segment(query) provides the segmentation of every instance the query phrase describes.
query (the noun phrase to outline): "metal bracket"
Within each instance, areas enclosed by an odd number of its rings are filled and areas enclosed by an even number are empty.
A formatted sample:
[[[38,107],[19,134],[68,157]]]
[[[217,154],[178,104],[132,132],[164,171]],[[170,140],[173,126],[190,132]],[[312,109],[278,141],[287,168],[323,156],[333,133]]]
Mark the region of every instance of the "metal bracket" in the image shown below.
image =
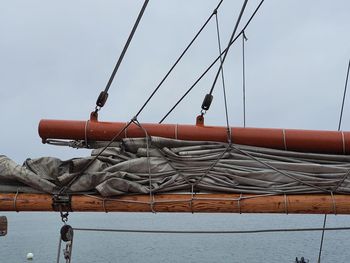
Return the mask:
[[[5,236],[7,233],[8,224],[7,223],[7,217],[5,216],[0,216],[0,236]]]
[[[52,198],[52,207],[54,211],[59,212],[72,212],[71,203],[71,196],[67,195],[54,195]]]

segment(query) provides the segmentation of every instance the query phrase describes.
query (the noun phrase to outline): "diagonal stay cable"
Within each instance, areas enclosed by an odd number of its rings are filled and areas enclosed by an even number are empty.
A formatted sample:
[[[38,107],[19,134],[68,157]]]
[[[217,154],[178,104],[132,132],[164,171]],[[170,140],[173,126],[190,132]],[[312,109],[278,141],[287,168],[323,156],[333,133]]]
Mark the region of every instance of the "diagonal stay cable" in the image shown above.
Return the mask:
[[[224,0],[221,0],[218,4],[214,10],[202,26],[191,41],[190,42],[178,58],[157,86],[145,102],[137,113],[136,116],[138,116],[143,110],[155,94],[160,88],[165,81],[173,70],[177,65],[189,49],[201,33],[213,17],[214,16],[221,5],[223,1]]]
[[[228,142],[230,145],[231,141],[231,131],[229,122],[228,107],[227,102],[226,89],[224,73],[224,68],[222,65],[221,72],[221,78],[223,91],[223,95],[225,112],[226,121],[227,135]],[[216,29],[217,33],[218,47],[220,58],[220,64],[223,65],[223,62],[221,54],[222,52],[221,44],[221,40],[219,26],[218,14],[215,15],[216,21]]]
[[[158,123],[162,123],[173,111],[182,101],[193,89],[200,81],[209,71],[216,63],[224,53],[226,51],[227,47],[226,47],[220,55],[210,64],[200,76],[183,95],[174,105],[164,116]],[[230,42],[230,46],[234,44],[237,40],[243,33],[249,25],[261,7],[265,0],[261,0],[261,1],[254,11],[250,18],[248,20],[245,25],[235,38]]]
[[[347,87],[349,75],[350,67],[350,60],[349,60],[346,77],[344,90],[341,108],[339,119],[338,127],[338,131],[340,131],[342,122],[343,112],[345,102]],[[320,245],[318,257],[318,263],[322,262],[321,261],[321,257],[323,248],[323,244],[325,231],[327,219],[327,214],[325,214],[324,217],[323,225],[323,229],[320,242]],[[349,175],[350,173],[350,168],[344,175],[342,179],[341,179],[333,190],[334,191],[336,191],[339,187],[345,180]]]
[[[333,191],[320,187],[304,181],[296,177],[273,166],[263,161],[256,157],[241,149],[234,145],[232,145],[232,148],[237,151],[245,155],[251,159],[275,171],[276,172],[281,174],[296,181],[300,183],[322,191],[323,192],[330,193],[334,192]]]
[[[244,0],[241,10],[235,25],[234,29],[232,33],[228,44],[226,50],[225,48],[224,54],[222,59],[220,59],[221,61],[220,65],[215,77],[211,88],[209,94],[212,94],[216,84],[218,78],[223,66],[223,64],[225,61],[231,46],[232,46],[231,43],[232,42],[234,38],[240,22],[246,7],[248,0]]]
[[[143,5],[140,11],[132,29],[126,42],[121,53],[115,66],[104,90],[100,94],[96,102],[96,105],[95,112],[99,111],[104,105],[105,104],[108,97],[108,92],[116,74],[123,59],[129,46],[138,26],[141,19],[148,4],[149,0],[145,0]]]
[[[75,175],[68,184],[64,186],[60,189],[59,194],[66,192],[73,183],[90,167],[107,148],[127,129],[131,124],[137,120],[137,118],[141,113],[148,103],[159,89],[164,82],[181,59],[192,45],[197,38],[215,14],[216,14],[217,10],[222,4],[223,0],[221,0],[216,7],[212,13],[199,30],[195,36],[182,53],[159,84],[139,110],[133,118],[125,125],[123,129],[110,140],[106,146],[102,148],[102,150]],[[115,74],[120,64],[122,58],[119,58],[117,65],[113,72],[109,82],[104,92],[107,92],[113,80]],[[140,19],[147,4],[146,5],[146,1],[139,15],[137,22],[138,23]],[[136,30],[135,25],[132,31]],[[130,41],[128,41],[126,45],[129,45]],[[125,51],[123,55],[124,57]]]
[[[134,122],[145,107],[147,105],[151,98],[154,94],[152,93],[150,97],[149,97],[141,108],[135,116],[125,125],[123,129],[119,131],[99,153],[88,163],[82,169],[82,170],[77,173],[68,184],[64,186],[60,189],[58,194],[66,193],[66,192],[73,183],[94,163],[102,153]],[[243,30],[246,29],[257,12],[260,8],[264,0],[262,0],[258,6],[255,10],[250,18],[246,24],[243,28]],[[211,68],[219,59],[220,55],[207,69],[202,75],[195,83],[187,93],[187,95],[190,91]],[[244,31],[241,31],[238,35],[231,43],[231,45],[235,42],[242,33]],[[218,6],[221,6],[220,5],[222,1],[220,1]],[[225,50],[222,52],[225,52],[226,48]]]
[[[342,122],[343,112],[345,101],[347,89],[348,81],[349,77],[350,65],[350,58],[349,61],[347,71],[345,85],[344,90],[342,103],[341,110],[340,114],[338,127],[338,131],[340,131]]]

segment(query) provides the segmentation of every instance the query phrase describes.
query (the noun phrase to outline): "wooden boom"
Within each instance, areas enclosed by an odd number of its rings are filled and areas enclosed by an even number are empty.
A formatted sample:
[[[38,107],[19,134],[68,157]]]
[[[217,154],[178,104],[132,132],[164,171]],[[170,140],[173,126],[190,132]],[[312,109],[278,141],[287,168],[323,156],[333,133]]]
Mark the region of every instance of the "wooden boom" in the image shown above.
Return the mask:
[[[193,196],[190,194],[154,194],[153,205],[150,204],[150,195],[129,195],[118,197],[104,199],[100,196],[73,195],[71,199],[71,210],[79,212],[183,212],[206,213],[282,213],[305,214],[350,214],[350,196],[338,194],[331,195],[323,194],[297,195],[262,195],[216,194],[197,194]],[[52,196],[47,194],[14,194],[0,194],[0,211],[54,211],[53,207]]]
[[[282,129],[256,128],[231,128],[232,142],[238,144],[294,151],[334,154],[350,154],[350,132],[334,131],[320,131],[304,130]],[[48,139],[65,139],[76,140],[99,141],[109,141],[121,131],[125,127],[126,123],[116,122],[100,122],[95,120],[81,121],[55,120],[41,120],[39,124],[39,134],[44,142]],[[204,141],[212,141],[227,142],[227,127],[196,125],[164,124],[142,124],[143,129],[132,123],[127,129],[121,133],[118,139],[130,137],[145,137],[145,129],[148,135],[185,140]]]

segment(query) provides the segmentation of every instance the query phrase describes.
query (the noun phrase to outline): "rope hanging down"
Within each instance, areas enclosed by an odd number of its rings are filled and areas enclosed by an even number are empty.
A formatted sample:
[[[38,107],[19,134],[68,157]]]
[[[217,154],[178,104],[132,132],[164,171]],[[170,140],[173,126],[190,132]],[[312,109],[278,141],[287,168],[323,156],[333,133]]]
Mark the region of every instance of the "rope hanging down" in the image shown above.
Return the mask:
[[[219,75],[222,69],[223,65],[223,64],[225,61],[229,50],[231,46],[231,44],[230,44],[233,40],[235,36],[236,32],[242,17],[247,4],[248,0],[245,0],[242,7],[239,15],[229,41],[227,47],[224,52],[224,54],[222,60],[220,58],[220,65],[215,77],[211,88],[209,93],[207,94],[206,95],[204,99],[201,107],[203,111],[207,111],[210,107],[211,103],[213,99],[213,95],[212,94],[214,89]]]
[[[120,55],[113,71],[105,88],[100,94],[96,102],[95,113],[96,114],[105,104],[108,98],[108,91],[112,83],[121,63],[127,50],[132,39],[141,19],[148,4],[149,0],[145,0],[143,5],[136,20],[127,40],[122,51]]]
[[[220,56],[218,56],[205,70],[190,87],[165,115],[163,117],[159,122],[160,125],[173,111],[183,100],[193,89],[200,81],[209,71],[216,63],[220,58]],[[245,25],[237,36],[230,42],[229,46],[232,46],[243,33],[249,25],[253,19],[264,2],[264,0],[261,0],[261,1],[254,11]],[[223,55],[226,51],[228,47],[226,47],[220,55]]]

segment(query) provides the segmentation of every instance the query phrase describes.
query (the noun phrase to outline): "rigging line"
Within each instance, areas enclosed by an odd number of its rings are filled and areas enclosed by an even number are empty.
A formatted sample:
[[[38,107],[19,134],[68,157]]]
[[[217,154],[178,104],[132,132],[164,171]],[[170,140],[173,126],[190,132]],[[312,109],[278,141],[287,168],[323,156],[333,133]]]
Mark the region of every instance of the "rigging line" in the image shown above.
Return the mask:
[[[246,127],[246,89],[245,72],[245,41],[247,41],[248,40],[246,36],[244,31],[243,30],[242,39],[242,86],[243,92],[242,90],[243,96],[243,126]]]
[[[220,56],[218,56],[206,69],[200,76],[184,94],[174,105],[164,116],[159,122],[160,125],[172,112],[182,101],[193,89],[207,73],[216,63],[220,58]],[[230,46],[234,44],[237,40],[243,33],[249,25],[261,7],[265,0],[261,0],[261,1],[254,11],[253,13],[243,28],[237,36],[231,41]],[[227,49],[227,47],[226,47],[220,55],[223,55],[224,53]]]
[[[344,107],[346,94],[348,81],[350,68],[350,58],[349,61],[347,71],[346,79],[345,84],[343,97],[341,109],[339,120],[338,129],[338,131],[340,131],[342,122],[343,111]]]
[[[342,122],[343,111],[345,102],[347,87],[348,80],[349,76],[350,66],[350,60],[349,60],[346,77],[345,83],[343,96],[340,114],[338,126],[338,131],[340,131]],[[324,215],[323,229],[321,237],[319,252],[318,259],[318,263],[322,262],[321,261],[321,257],[323,246],[324,236],[327,218],[327,214]],[[350,170],[348,170],[348,171],[344,176],[339,182],[336,187],[335,190],[341,185],[348,176],[350,172]]]
[[[224,70],[223,65],[221,71],[221,76],[223,92],[224,104],[226,120],[227,130],[227,138],[229,145],[231,142],[231,131],[229,121],[228,110],[227,103],[226,90],[225,85]],[[219,26],[218,15],[217,13],[215,14],[216,26],[217,36],[219,53],[220,57],[220,63],[222,66],[223,62],[221,54],[222,52],[221,43],[220,33]]]
[[[107,99],[108,95],[108,91],[112,83],[121,63],[127,50],[132,39],[141,19],[148,4],[149,0],[145,0],[143,5],[140,11],[132,29],[127,40],[121,53],[116,64],[112,73],[105,88],[101,93],[96,103],[96,110],[98,110],[97,106],[98,107],[103,107]],[[104,99],[100,100],[100,96],[104,96]]]
[[[61,194],[66,193],[66,192],[73,183],[90,167],[100,156],[122,133],[135,121],[135,117],[134,117],[112,138],[102,149],[96,156],[92,159],[69,181],[67,185],[61,187],[58,194],[60,195]]]
[[[145,103],[138,112],[124,127],[119,133],[115,135],[103,149],[78,173],[72,179],[66,186],[61,187],[60,191],[59,189],[59,194],[65,193],[69,188],[83,173],[87,169],[92,165],[95,161],[120,135],[123,132],[135,121],[144,108],[148,103],[151,98],[154,94],[153,92],[151,95]],[[224,52],[229,48],[227,46],[225,49],[204,72],[200,77],[191,87],[185,94],[182,98],[181,100],[185,97],[213,66],[219,59],[223,53]],[[247,28],[247,27],[250,23],[257,12],[260,8],[264,1],[265,0],[262,0],[257,7],[243,28],[243,30]],[[242,33],[244,31],[241,31],[235,39],[233,39],[229,45],[232,45],[238,38]],[[159,123],[161,123],[170,113],[180,102],[179,100],[178,102],[172,109]],[[223,0],[219,2],[218,7],[220,6]],[[216,10],[213,11],[214,15]]]
[[[226,230],[219,231],[221,230],[215,231],[205,231],[197,230],[199,231],[189,230],[152,230],[130,229],[110,229],[88,228],[73,228],[74,231],[79,231],[102,232],[108,232],[129,233],[133,233],[156,234],[250,234],[265,233],[288,232],[303,232],[322,231],[324,228],[297,228],[275,229],[268,229],[246,230],[232,230],[224,231]],[[334,227],[332,228],[325,228],[326,231],[349,231],[350,227]]]
[[[237,151],[245,155],[259,163],[275,171],[276,172],[281,174],[296,181],[300,183],[322,191],[322,192],[331,193],[334,191],[331,191],[313,184],[306,182],[296,177],[273,166],[264,161],[263,161],[234,145],[232,145],[232,148]]]
[[[199,30],[194,37],[187,46],[175,62],[154,90],[146,101],[140,109],[136,115],[137,117],[146,106],[165,81],[173,70],[177,65],[195,41],[200,34],[210,21],[221,5],[223,1],[224,0],[221,0],[216,7],[212,13]]]
[[[324,217],[322,232],[321,241],[319,250],[318,261],[316,262],[320,263],[321,261],[321,255],[323,247],[324,235],[326,228],[327,214],[325,214]]]
[[[241,9],[239,16],[237,20],[233,31],[229,41],[223,57],[222,60],[222,64],[220,64],[219,68],[216,75],[210,91],[209,94],[211,95],[213,91],[217,81],[219,75],[225,61],[228,53],[231,46],[231,44],[230,44],[234,38],[235,35],[240,22],[247,4],[249,0],[245,0]]]
[[[165,80],[181,59],[196,39],[217,11],[217,10],[220,6],[222,4],[223,0],[221,0],[216,7],[211,15],[204,24],[183,52],[157,87],[139,110],[135,116],[130,120],[118,134],[116,134],[102,150],[75,176],[72,179],[68,184],[60,189],[59,194],[61,194],[67,190],[91,165],[120,135],[123,132],[134,122],[154,95],[158,90]]]

